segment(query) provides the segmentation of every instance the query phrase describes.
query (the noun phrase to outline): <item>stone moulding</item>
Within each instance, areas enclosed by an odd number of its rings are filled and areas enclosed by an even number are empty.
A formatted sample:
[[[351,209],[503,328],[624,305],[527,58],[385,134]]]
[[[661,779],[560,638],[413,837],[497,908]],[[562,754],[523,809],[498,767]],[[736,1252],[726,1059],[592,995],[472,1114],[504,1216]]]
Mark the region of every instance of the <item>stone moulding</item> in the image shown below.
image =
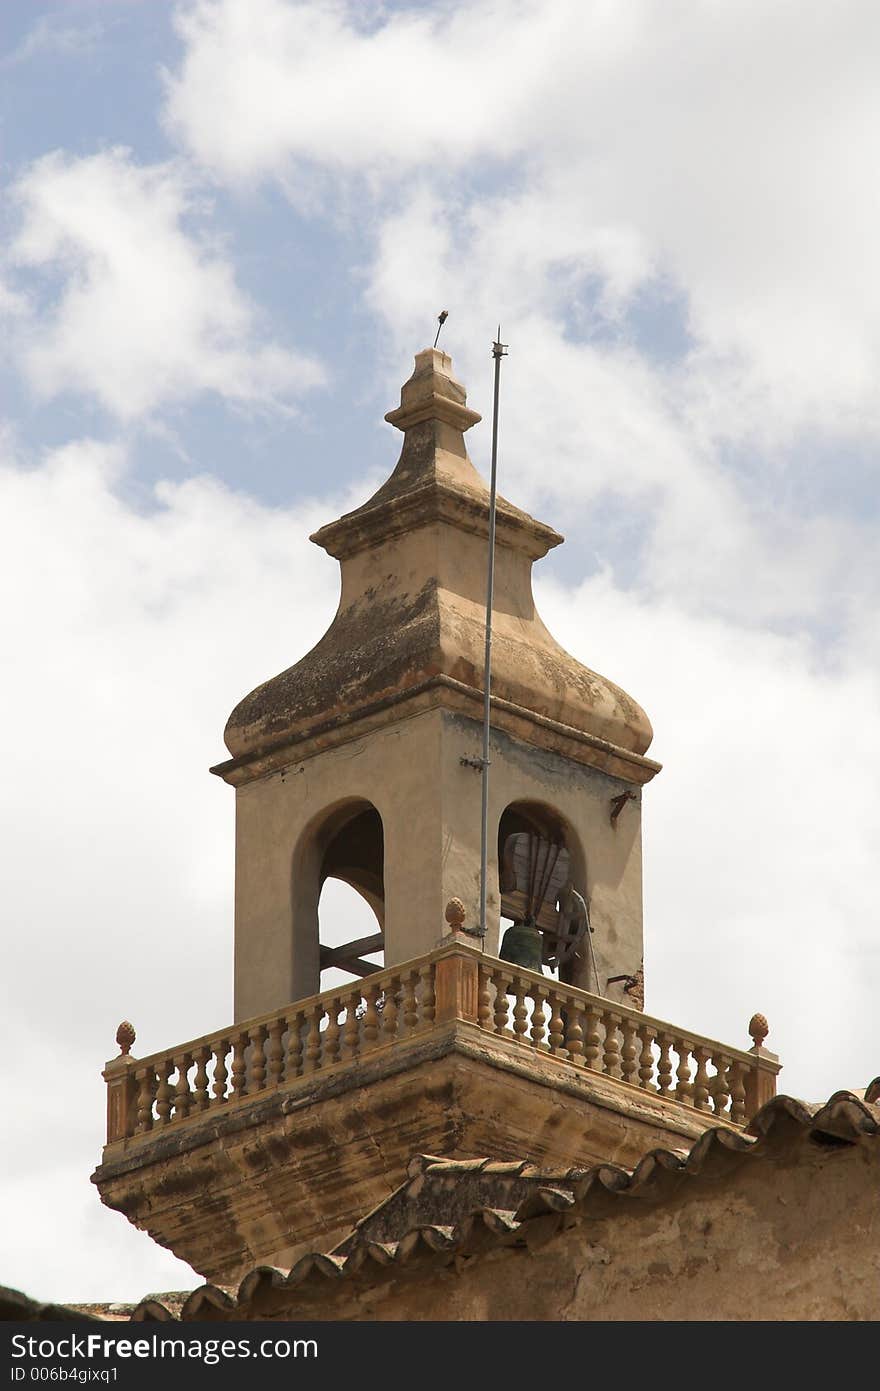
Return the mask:
[[[376,545],[394,536],[408,532],[416,522],[439,521],[451,523],[481,538],[488,537],[488,509],[485,499],[477,495],[469,496],[439,480],[432,480],[402,497],[394,497],[361,511],[355,523],[345,517],[326,525],[309,537],[336,559],[345,559],[367,545]],[[551,548],[562,543],[563,538],[555,529],[528,516],[503,500],[499,512],[500,536],[498,544],[519,542],[533,558],[540,558]]]
[[[292,738],[287,735],[278,742],[210,767],[210,772],[235,786],[301,762],[325,750],[351,741],[390,722],[414,716],[439,706],[476,717],[483,703],[483,691],[445,674],[438,674],[402,691],[392,692],[347,716],[339,715],[311,724]],[[662,769],[661,762],[623,748],[586,731],[582,731],[497,696],[491,696],[492,726],[542,748],[638,785],[646,783]]]

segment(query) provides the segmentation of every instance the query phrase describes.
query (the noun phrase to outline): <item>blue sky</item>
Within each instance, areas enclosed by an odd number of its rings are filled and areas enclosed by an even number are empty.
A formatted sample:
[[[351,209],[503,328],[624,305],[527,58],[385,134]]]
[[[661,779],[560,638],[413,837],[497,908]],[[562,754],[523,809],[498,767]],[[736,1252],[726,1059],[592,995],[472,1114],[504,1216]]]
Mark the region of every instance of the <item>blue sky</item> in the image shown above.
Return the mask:
[[[3,1222],[14,1235],[5,1281],[47,1298],[131,1297],[196,1279],[100,1205],[87,1180],[100,1148],[102,1065],[121,1016],[133,1018],[146,1051],[224,1024],[231,1006],[232,793],[204,770],[223,756],[222,724],[241,694],[298,658],[328,625],[338,596],[336,565],[306,541],[310,530],[364,499],[395,463],[397,437],[382,420],[445,307],[444,342],[477,410],[490,414],[490,342],[499,318],[510,346],[503,386],[501,489],[567,535],[537,575],[537,599],[547,624],[580,659],[628,688],[651,715],[664,771],[645,793],[647,1008],[710,1035],[738,1043],[755,1008],[769,1016],[787,1090],[817,1098],[878,1073],[872,1005],[880,978],[871,881],[878,851],[877,528],[880,105],[873,66],[880,16],[870,0],[718,6],[710,0],[505,0],[383,5],[325,0],[108,0],[51,4],[6,0],[0,16],[0,561],[3,571],[5,901],[12,925],[5,1019],[34,1052],[15,1101],[20,1119]],[[65,1152],[43,1146],[46,1088],[55,1093],[63,1057]],[[478,467],[488,458],[486,425],[467,437]]]
[[[174,160],[179,152],[161,125],[162,73],[179,61],[181,47],[173,28],[173,7],[141,3],[77,3],[53,5],[13,4],[7,6],[2,93],[2,159],[7,179],[53,149],[84,157],[122,145],[139,164]],[[350,230],[298,214],[271,185],[252,190],[245,196],[205,183],[184,222],[198,235],[220,237],[235,266],[236,281],[256,303],[267,327],[283,339],[286,323],[295,314],[315,351],[330,364],[343,396],[355,393],[354,412],[366,405],[363,387],[352,379],[353,368],[375,337],[368,313],[352,314],[352,278],[364,248]],[[345,447],[351,416],[307,402],[296,422],[279,413],[255,418],[224,409],[221,402],[186,398],[167,415],[168,440],[137,434],[131,441],[136,455],[127,481],[133,495],[164,477],[183,477],[200,468],[275,504],[307,491],[316,473],[326,481],[344,481],[366,467],[380,467],[382,457],[379,430],[360,431],[357,460],[348,458]],[[34,398],[11,367],[3,384],[4,399],[11,401],[22,442],[32,451],[62,443],[79,427],[102,439],[113,439],[117,423],[90,400],[63,393],[52,402]],[[31,279],[33,290],[50,301],[58,286],[57,268],[49,265]]]

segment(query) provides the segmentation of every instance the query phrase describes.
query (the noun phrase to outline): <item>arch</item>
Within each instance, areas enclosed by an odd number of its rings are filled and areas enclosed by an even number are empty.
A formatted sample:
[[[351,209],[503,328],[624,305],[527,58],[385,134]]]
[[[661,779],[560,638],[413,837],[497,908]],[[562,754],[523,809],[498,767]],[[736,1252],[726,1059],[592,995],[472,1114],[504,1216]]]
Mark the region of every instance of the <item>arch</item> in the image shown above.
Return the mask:
[[[552,928],[558,921],[554,886],[559,879],[558,890],[570,883],[589,905],[586,856],[580,839],[570,822],[551,804],[536,801],[520,800],[509,804],[499,817],[497,841],[502,924],[520,922],[527,914],[545,935],[545,942],[552,942]],[[524,890],[521,861],[517,866],[512,853],[522,833],[526,833],[547,848],[532,867],[535,883],[532,887],[539,894],[540,903],[536,908],[534,894]],[[582,964],[575,959],[563,965],[559,973],[561,979],[571,982],[583,973]],[[546,885],[547,898],[540,897]]]
[[[339,970],[352,977],[364,977],[382,967],[370,958],[384,951],[384,828],[378,808],[364,798],[352,798],[336,803],[316,815],[304,829],[294,852],[292,870],[292,910],[295,959],[303,963],[300,988],[307,986],[303,994],[311,994],[322,988],[321,976],[324,971]],[[353,889],[373,912],[376,928],[344,941],[324,941],[319,908],[323,889],[328,880],[338,880]]]
[[[499,872],[503,861],[503,844],[507,837],[520,831],[535,832],[552,840],[558,840],[564,845],[571,859],[571,875],[576,887],[586,898],[588,886],[587,859],[580,837],[568,818],[548,803],[523,799],[510,802],[500,816],[498,824],[498,842]]]
[[[380,925],[384,930],[384,834],[381,816],[371,803],[359,804],[346,808],[346,815],[338,811],[327,826],[320,875],[322,885],[329,878],[340,879],[358,892],[372,908]]]

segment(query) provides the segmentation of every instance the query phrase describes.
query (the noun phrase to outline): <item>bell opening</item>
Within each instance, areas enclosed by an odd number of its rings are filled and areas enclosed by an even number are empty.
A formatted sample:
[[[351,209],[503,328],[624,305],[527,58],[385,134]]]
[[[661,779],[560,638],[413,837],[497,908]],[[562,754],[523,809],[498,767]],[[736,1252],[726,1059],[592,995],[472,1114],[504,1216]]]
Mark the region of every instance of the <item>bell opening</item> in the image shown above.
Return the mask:
[[[589,918],[584,895],[578,891],[573,878],[578,873],[571,838],[563,819],[552,808],[532,803],[515,803],[506,809],[499,822],[498,853],[502,930],[500,957],[523,968],[567,982],[571,982],[583,947]]]
[[[325,848],[321,865],[321,890],[318,913],[319,928],[320,988],[325,990],[380,971],[384,964],[384,842],[381,817],[374,807],[367,805],[351,814],[335,832]]]

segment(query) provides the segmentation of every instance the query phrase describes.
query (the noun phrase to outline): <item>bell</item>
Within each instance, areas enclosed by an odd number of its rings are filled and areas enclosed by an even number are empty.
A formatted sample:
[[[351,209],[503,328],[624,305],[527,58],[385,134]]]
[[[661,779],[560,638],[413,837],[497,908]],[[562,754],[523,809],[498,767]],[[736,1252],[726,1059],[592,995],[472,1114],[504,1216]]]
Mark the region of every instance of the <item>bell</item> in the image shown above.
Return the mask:
[[[542,935],[533,922],[513,923],[504,933],[499,952],[500,959],[521,967],[542,974]]]

